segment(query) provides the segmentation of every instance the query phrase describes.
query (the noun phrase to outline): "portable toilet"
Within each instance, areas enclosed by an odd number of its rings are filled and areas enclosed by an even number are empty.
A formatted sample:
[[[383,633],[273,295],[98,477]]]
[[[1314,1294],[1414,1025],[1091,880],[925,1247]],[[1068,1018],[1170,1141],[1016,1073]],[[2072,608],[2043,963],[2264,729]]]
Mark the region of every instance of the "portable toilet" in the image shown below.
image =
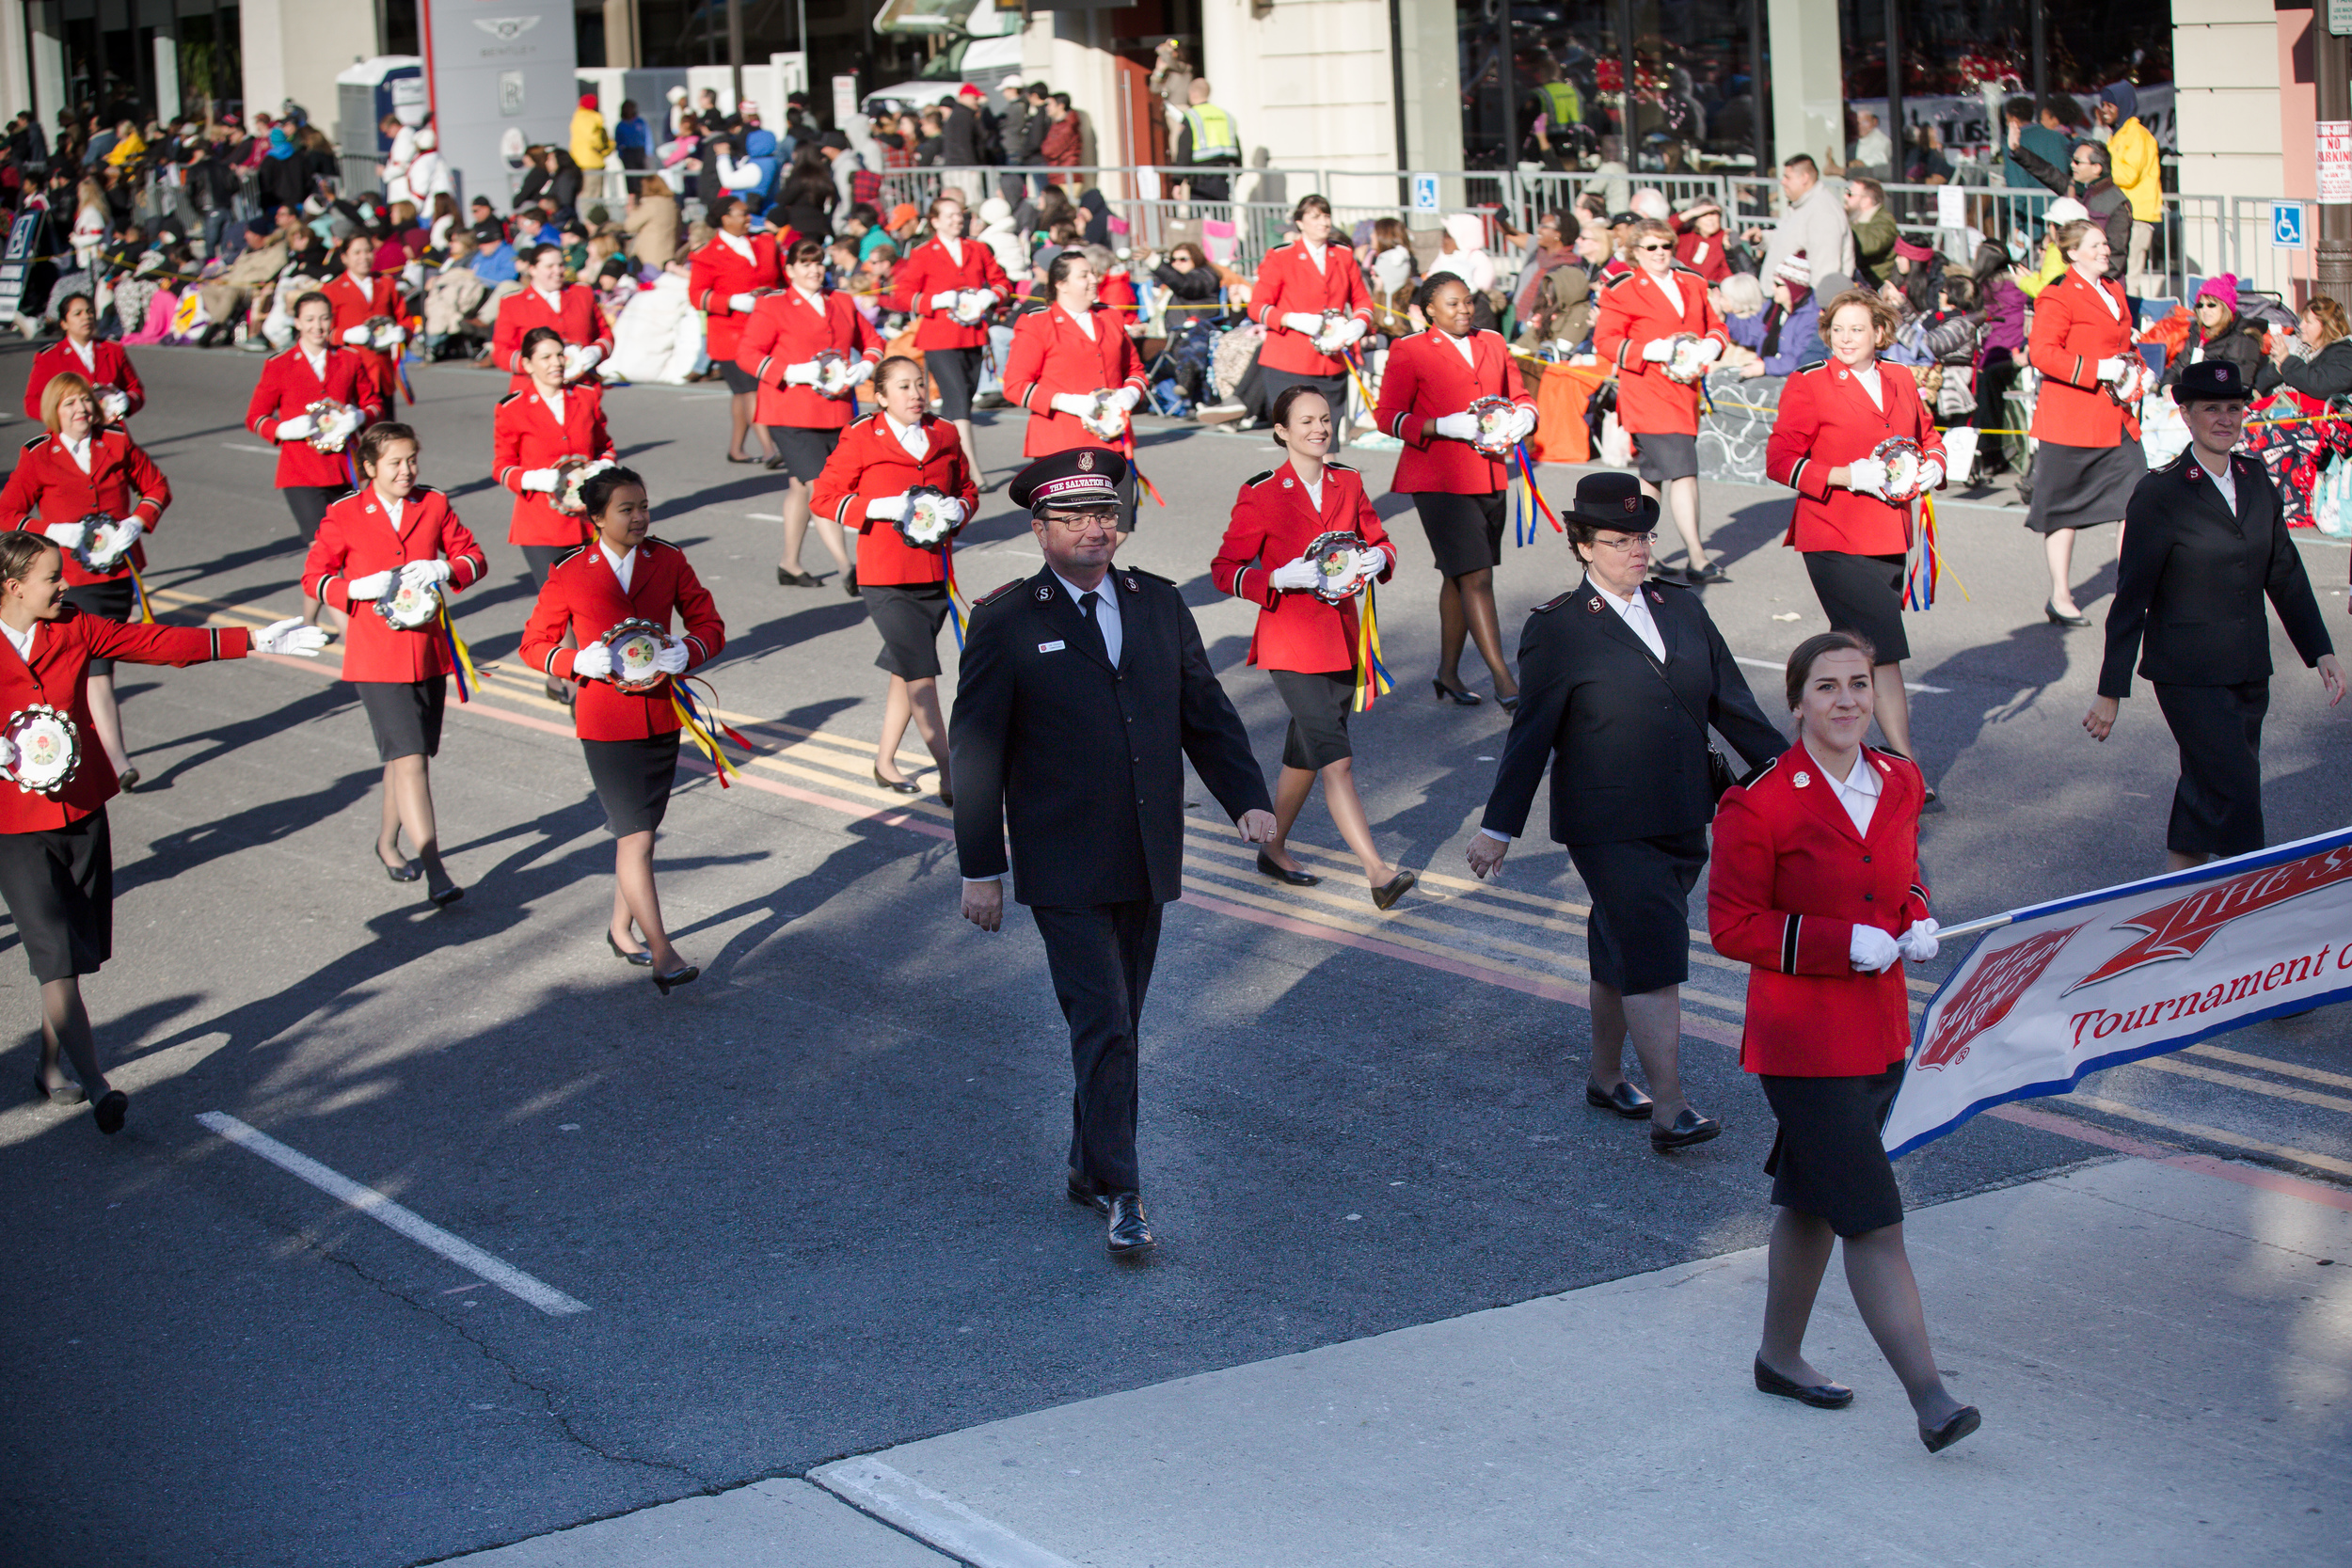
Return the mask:
[[[338,74],[337,147],[345,153],[380,155],[389,150],[390,139],[378,130],[386,115],[397,115],[405,124],[421,124],[427,110],[421,58],[408,55],[387,55],[358,60]]]

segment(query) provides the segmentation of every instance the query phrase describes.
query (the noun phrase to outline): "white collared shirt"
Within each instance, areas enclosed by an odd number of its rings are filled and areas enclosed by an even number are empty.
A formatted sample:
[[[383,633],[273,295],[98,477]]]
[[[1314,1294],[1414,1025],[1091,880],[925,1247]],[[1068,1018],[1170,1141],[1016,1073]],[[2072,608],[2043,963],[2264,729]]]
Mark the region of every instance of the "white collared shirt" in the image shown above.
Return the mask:
[[[1440,331],[1438,336],[1452,344],[1471,368],[1475,370],[1474,331],[1457,338]]]
[[[1866,835],[1883,789],[1883,781],[1871,764],[1867,749],[1858,749],[1854,763],[1847,778],[1841,781],[1831,776],[1827,768],[1822,768],[1823,776],[1851,820],[1857,834]]]
[[[313,350],[303,344],[302,352],[315,377],[324,385],[329,350],[326,349]]]
[[[405,499],[390,498],[376,490],[373,498],[383,509],[394,532],[399,531],[405,509]]]
[[[72,458],[86,475],[91,473],[92,451],[96,433],[94,427],[92,433],[76,441],[60,432],[57,437],[60,446]]]
[[[560,385],[551,394],[542,391],[539,395],[544,406],[548,410],[559,427],[564,426],[565,420],[565,392]]]
[[[87,344],[76,342],[69,338],[66,341],[67,345],[81,360],[86,369],[95,373],[95,338]]]
[[[754,247],[749,236],[739,236],[721,229],[717,236],[726,246],[747,262],[755,261]]]
[[[2223,459],[2220,468],[2217,469],[2207,465],[2202,451],[2192,445],[2190,450],[2192,458],[2214,483],[2222,499],[2235,516],[2238,511],[2238,499],[2233,467],[2227,457]]]
[[[1095,617],[1109,661],[1115,668],[1119,663],[1123,645],[1123,625],[1116,592],[1116,581],[1113,574],[1107,572],[1094,592],[1096,597]],[[1084,612],[1083,595],[1088,593],[1055,572],[1057,579],[1071,596],[1073,604]]]
[[[1327,245],[1314,245],[1301,240],[1301,249],[1315,267],[1319,275],[1324,274]]]
[[[35,640],[40,623],[36,620],[21,633],[0,621],[0,631],[29,667]]]
[[[2111,293],[2100,282],[2081,274],[2080,269],[2075,269],[2078,277],[2082,277],[2112,318],[2121,321],[2122,317],[2122,308]]]
[[[940,244],[957,266],[961,267],[962,260],[962,245],[964,242],[961,237],[952,237],[943,234],[937,237]]]
[[[1877,364],[1874,359],[1867,367],[1851,370],[1850,373],[1882,411],[1886,407],[1883,381]]]
[[[793,288],[795,293],[821,316],[828,312],[824,297],[821,293],[803,288],[796,284]]]
[[[1314,510],[1320,514],[1324,482],[1321,478],[1311,481],[1302,479],[1299,481],[1306,490]]]
[[[560,284],[557,290],[553,292],[534,288],[533,290],[547,304],[551,312],[560,313],[562,286]]]
[[[1683,301],[1679,289],[1670,271],[1663,274],[1651,274],[1643,268],[1643,276],[1663,293],[1672,303],[1677,316],[1683,312]]]
[[[1646,601],[1638,586],[1629,600],[1621,600],[1593,578],[1593,585],[1602,603],[1615,611],[1662,665],[1667,659],[1666,646]]]
[[[613,571],[625,594],[630,591],[634,563],[638,551],[633,548],[625,554],[616,554],[610,544],[599,538],[598,546]]]
[[[883,417],[886,427],[900,444],[919,464],[928,456],[930,436],[920,421],[911,426],[903,426],[885,412]]]
[[[1091,309],[1076,312],[1072,312],[1065,309],[1063,313],[1076,325],[1091,341],[1097,337]]]

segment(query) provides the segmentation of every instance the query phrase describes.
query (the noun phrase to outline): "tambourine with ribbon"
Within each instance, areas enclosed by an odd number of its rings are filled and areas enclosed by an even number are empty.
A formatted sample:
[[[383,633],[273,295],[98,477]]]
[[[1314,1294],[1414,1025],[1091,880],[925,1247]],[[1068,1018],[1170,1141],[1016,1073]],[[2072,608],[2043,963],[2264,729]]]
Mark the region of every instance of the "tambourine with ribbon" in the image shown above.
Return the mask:
[[[914,486],[905,493],[906,508],[901,516],[894,521],[897,531],[911,547],[927,550],[940,548],[952,534],[957,521],[950,516],[945,504],[949,499],[944,492],[930,486]]]
[[[342,451],[349,439],[349,433],[330,433],[330,426],[340,423],[343,416],[357,412],[349,406],[330,398],[318,400],[307,405],[303,412],[312,420],[312,428],[307,442],[313,450],[324,454],[335,454]]]
[[[1316,353],[1328,356],[1339,356],[1350,341],[1343,335],[1353,318],[1350,313],[1335,309],[1327,309],[1321,312],[1322,323],[1310,341]]]
[[[595,475],[617,466],[612,459],[594,459],[572,453],[559,458],[553,466],[556,473],[556,485],[549,498],[559,511],[568,515],[581,515],[585,513],[584,485]]]
[[[1871,458],[1884,466],[1885,477],[1880,492],[1882,499],[1893,504],[1905,504],[1918,494],[1924,475],[1925,458],[1920,447],[1908,437],[1895,436],[1881,441],[1871,451]]]
[[[1703,378],[1711,361],[1703,356],[1703,346],[1707,340],[1695,334],[1684,332],[1670,336],[1668,356],[1661,369],[1669,380],[1685,385],[1694,383]]]
[[[1116,400],[1116,391],[1109,389],[1100,389],[1091,394],[1092,403],[1089,411],[1080,417],[1082,425],[1089,434],[1105,442],[1117,441],[1127,429],[1128,417],[1126,408]]]
[[[955,302],[949,313],[950,319],[960,325],[969,327],[977,326],[986,321],[997,303],[994,293],[990,289],[967,289],[958,290]]]
[[[78,519],[83,535],[72,554],[83,570],[101,575],[112,573],[123,563],[144,530],[104,512],[93,512]]]
[[[829,398],[839,399],[853,390],[849,384],[850,364],[848,360],[836,350],[825,349],[816,353],[812,361],[817,367],[817,379],[812,388],[820,395]]]
[[[1480,398],[1471,403],[1468,411],[1476,420],[1477,432],[1470,444],[1486,456],[1501,459],[1511,451],[1516,442],[1512,434],[1518,406],[1509,399],[1495,396]]]
[[[127,393],[120,388],[108,384],[102,384],[91,388],[102,422],[116,423],[127,418],[130,411],[130,401]]]
[[[406,329],[394,318],[387,316],[371,317],[364,325],[368,336],[366,341],[369,346],[381,351],[389,351],[400,347],[406,342],[407,336]]]
[[[24,793],[53,794],[65,786],[77,772],[80,757],[78,727],[67,713],[44,704],[34,704],[11,715],[0,732],[17,752],[12,766],[0,770],[0,775],[15,783]]]
[[[1357,596],[1365,579],[1357,573],[1355,555],[1367,547],[1363,539],[1352,531],[1332,531],[1317,536],[1306,547],[1302,557],[1316,568],[1320,580],[1312,592],[1323,602],[1337,605]]]
[[[394,571],[392,584],[373,601],[373,607],[379,617],[394,629],[419,630],[434,623],[439,615],[442,602],[437,585],[409,582],[402,573]]]
[[[599,640],[612,654],[612,684],[621,691],[639,695],[658,689],[668,677],[656,664],[657,657],[675,641],[660,625],[641,618],[628,618],[618,623]]]
[[[2123,356],[2121,372],[2115,378],[2104,383],[2104,388],[2109,398],[2122,406],[2135,409],[2141,400],[2153,388],[2154,376],[2145,359],[2136,352]]]

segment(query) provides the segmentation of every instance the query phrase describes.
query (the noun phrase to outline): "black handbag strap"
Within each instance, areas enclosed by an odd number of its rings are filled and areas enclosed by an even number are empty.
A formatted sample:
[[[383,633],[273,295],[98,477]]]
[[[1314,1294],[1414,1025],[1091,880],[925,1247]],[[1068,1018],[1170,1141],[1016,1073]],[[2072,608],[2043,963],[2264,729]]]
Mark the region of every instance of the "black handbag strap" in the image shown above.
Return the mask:
[[[1691,707],[1678,689],[1675,688],[1662,664],[1634,630],[1635,645],[1646,663],[1667,686],[1677,705],[1697,726],[1703,742],[1710,751],[1714,749],[1709,723]],[[1664,635],[1661,626],[1660,632],[1661,642]],[[1633,632],[1629,623],[1627,629]]]

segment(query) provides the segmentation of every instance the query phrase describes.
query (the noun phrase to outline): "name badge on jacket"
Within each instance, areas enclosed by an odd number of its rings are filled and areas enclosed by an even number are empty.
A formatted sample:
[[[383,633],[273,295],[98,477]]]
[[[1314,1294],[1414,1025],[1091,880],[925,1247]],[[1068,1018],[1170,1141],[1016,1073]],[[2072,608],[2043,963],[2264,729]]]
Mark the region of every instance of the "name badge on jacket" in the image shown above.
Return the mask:
[[[1046,642],[1039,643],[1037,651],[1041,654],[1063,650],[1066,646],[1065,641],[1054,641]]]

